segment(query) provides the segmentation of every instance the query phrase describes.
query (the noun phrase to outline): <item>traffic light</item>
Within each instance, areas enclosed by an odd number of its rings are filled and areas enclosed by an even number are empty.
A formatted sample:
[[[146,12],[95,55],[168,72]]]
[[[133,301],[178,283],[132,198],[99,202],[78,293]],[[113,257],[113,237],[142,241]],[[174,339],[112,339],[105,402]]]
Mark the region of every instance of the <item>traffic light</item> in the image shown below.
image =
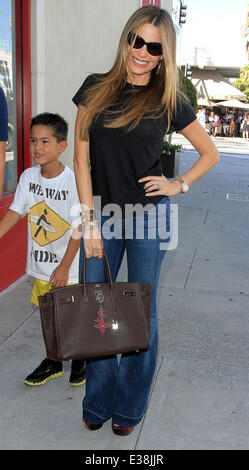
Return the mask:
[[[184,3],[181,1],[180,1],[179,18],[179,24],[182,25],[180,24],[185,24],[186,22],[186,14],[187,6],[182,4]]]
[[[187,78],[191,80],[192,76],[192,68],[191,66],[187,64],[186,67],[185,71],[186,70],[185,74]]]

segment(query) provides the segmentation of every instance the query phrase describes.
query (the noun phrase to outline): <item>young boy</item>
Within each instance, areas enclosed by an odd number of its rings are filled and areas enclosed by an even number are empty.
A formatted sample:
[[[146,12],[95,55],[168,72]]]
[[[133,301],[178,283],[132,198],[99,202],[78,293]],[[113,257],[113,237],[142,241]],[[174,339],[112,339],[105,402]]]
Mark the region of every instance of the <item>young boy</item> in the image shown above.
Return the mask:
[[[80,239],[70,234],[72,225],[74,231],[80,230],[80,208],[74,174],[72,170],[62,164],[59,159],[61,154],[67,147],[67,140],[68,126],[64,119],[56,114],[44,113],[32,118],[30,129],[31,134],[30,147],[31,155],[36,165],[24,171],[17,187],[14,200],[9,209],[0,221],[0,238],[4,236],[21,218],[28,214],[28,244],[26,273],[35,278],[30,301],[39,306],[37,297],[47,292],[53,287],[60,287],[65,285],[78,283],[78,268]],[[61,361],[53,361],[46,358],[41,363],[25,380],[25,384],[33,386],[42,385],[50,379],[60,377],[63,373],[63,366]],[[72,360],[69,383],[74,386],[82,385],[85,381],[85,360]],[[73,207],[74,217],[71,215]]]

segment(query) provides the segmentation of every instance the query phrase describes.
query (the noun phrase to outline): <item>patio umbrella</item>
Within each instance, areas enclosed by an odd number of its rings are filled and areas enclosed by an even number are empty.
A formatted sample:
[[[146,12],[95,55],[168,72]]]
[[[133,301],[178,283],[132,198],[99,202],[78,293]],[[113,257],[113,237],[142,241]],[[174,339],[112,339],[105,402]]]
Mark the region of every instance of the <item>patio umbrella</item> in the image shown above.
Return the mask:
[[[197,100],[197,104],[201,106],[215,106],[215,103],[210,100],[206,97],[202,98],[198,98]]]
[[[236,99],[232,99],[230,100],[224,101],[216,103],[216,106],[220,106],[230,108],[245,109],[249,110],[249,104],[243,103]]]

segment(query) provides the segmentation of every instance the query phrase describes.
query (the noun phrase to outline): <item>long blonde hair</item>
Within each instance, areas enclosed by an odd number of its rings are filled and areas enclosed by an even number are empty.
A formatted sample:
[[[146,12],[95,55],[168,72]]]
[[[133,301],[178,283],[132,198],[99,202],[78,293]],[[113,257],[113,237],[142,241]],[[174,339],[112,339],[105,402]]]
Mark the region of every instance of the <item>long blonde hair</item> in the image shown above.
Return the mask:
[[[176,106],[176,99],[179,81],[178,76],[178,69],[176,63],[176,35],[174,26],[169,13],[164,10],[154,6],[146,6],[135,11],[128,21],[121,36],[118,48],[116,59],[113,66],[110,71],[102,75],[97,84],[91,87],[87,90],[85,103],[86,112],[81,114],[83,115],[80,125],[80,138],[83,140],[88,140],[88,131],[94,117],[98,115],[112,105],[117,99],[126,82],[128,70],[127,69],[127,38],[131,32],[136,33],[141,25],[149,23],[157,27],[160,34],[163,51],[163,55],[157,66],[152,70],[150,80],[147,86],[136,89],[136,93],[132,93],[123,106],[118,112],[118,117],[111,122],[105,124],[105,127],[117,128],[129,125],[129,129],[134,129],[143,117],[157,118],[167,112],[168,116],[168,129],[169,129],[172,114]]]

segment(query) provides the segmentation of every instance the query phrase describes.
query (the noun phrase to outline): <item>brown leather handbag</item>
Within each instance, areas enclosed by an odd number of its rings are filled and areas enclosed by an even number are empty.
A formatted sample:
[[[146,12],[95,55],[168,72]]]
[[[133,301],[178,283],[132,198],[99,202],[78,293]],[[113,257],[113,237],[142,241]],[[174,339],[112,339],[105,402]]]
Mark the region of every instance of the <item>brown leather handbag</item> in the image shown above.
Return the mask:
[[[52,289],[49,293],[39,297],[39,302],[42,328],[47,357],[54,360],[62,360],[92,358],[149,348],[150,318],[150,307],[151,285],[139,283],[121,282],[114,282],[113,283],[109,263],[105,252],[103,260],[106,264],[110,282],[98,283],[86,283],[86,257],[83,261],[83,283],[75,285]]]

